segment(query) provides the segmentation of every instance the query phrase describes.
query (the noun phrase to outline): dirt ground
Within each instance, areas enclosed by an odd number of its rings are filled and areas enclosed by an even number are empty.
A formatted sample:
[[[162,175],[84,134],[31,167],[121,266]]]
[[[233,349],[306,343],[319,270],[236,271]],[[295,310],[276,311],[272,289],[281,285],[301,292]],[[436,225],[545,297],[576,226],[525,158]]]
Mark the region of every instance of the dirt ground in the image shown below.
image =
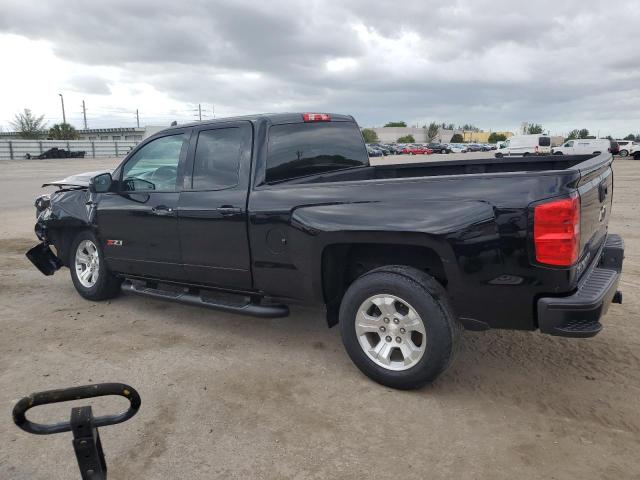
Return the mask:
[[[638,225],[640,161],[615,160],[615,200],[610,230],[623,235],[627,249],[622,284],[624,304],[611,306],[601,335],[585,340],[556,338],[533,332],[466,332],[458,360],[435,384],[416,392],[400,392],[379,386],[360,374],[343,350],[337,329],[327,329],[322,312],[296,308],[288,318],[268,320],[246,317],[126,295],[105,303],[91,303],[76,295],[66,270],[45,278],[23,256],[35,242],[33,200],[43,181],[115,165],[115,161],[77,159],[0,163],[0,414],[0,479],[46,480],[79,478],[69,433],[52,436],[32,436],[13,426],[10,413],[16,400],[33,391],[117,380],[135,386],[143,397],[140,413],[127,423],[100,429],[111,479],[281,479],[443,478],[480,479],[640,479],[640,229]],[[62,407],[41,407],[34,412],[35,420],[66,419],[69,404]],[[97,415],[125,407],[119,399],[94,402]]]

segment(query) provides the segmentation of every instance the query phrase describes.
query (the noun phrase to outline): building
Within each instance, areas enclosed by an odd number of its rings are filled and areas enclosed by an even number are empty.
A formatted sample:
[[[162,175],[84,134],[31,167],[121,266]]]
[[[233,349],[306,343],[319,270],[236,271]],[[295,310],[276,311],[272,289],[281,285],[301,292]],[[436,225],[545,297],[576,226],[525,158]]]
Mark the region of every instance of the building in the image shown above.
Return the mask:
[[[110,128],[76,129],[80,140],[97,141],[133,141],[138,142],[159,131],[168,126],[147,126],[145,127],[118,127]],[[17,132],[0,132],[0,139],[7,140],[21,139]]]

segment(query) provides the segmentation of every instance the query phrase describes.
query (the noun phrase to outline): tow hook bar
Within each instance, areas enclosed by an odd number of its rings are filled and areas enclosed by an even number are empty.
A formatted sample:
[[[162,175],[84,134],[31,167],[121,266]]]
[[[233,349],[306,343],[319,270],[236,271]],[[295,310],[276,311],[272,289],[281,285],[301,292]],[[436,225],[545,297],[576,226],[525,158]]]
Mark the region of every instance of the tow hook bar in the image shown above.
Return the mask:
[[[54,434],[71,431],[73,435],[73,445],[82,480],[107,480],[107,468],[98,430],[101,427],[121,423],[133,417],[139,410],[141,402],[138,392],[129,385],[118,383],[103,383],[34,393],[18,401],[13,410],[13,421],[21,429],[32,434],[43,435]],[[119,414],[94,417],[91,406],[76,407],[71,409],[70,420],[53,424],[42,424],[32,422],[26,418],[26,412],[33,407],[43,405],[111,395],[122,396],[129,400],[130,404],[127,410]]]

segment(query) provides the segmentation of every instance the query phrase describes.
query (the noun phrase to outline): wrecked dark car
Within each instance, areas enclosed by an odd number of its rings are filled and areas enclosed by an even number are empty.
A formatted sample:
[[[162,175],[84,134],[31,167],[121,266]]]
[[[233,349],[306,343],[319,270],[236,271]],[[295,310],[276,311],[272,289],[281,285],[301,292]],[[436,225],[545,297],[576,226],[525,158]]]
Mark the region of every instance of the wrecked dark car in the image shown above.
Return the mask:
[[[83,151],[71,151],[66,149],[62,149],[54,147],[38,155],[32,155],[28,153],[25,156],[26,159],[43,159],[66,158],[84,158],[87,152]]]
[[[38,199],[36,233],[41,242],[27,254],[42,273],[50,275],[62,266],[69,267],[73,283],[80,295],[93,301],[112,298],[122,291],[237,313],[268,317],[287,316],[289,304],[315,305],[325,309],[329,326],[339,324],[345,348],[356,365],[373,380],[397,388],[415,388],[433,380],[451,363],[462,328],[481,330],[492,328],[531,330],[567,337],[592,337],[602,330],[601,318],[612,302],[622,302],[618,286],[624,255],[623,239],[608,231],[613,191],[612,155],[608,154],[553,157],[435,161],[416,164],[371,166],[358,124],[348,115],[297,113],[229,118],[169,128],[139,143],[113,172],[94,172],[47,184],[60,190]]]

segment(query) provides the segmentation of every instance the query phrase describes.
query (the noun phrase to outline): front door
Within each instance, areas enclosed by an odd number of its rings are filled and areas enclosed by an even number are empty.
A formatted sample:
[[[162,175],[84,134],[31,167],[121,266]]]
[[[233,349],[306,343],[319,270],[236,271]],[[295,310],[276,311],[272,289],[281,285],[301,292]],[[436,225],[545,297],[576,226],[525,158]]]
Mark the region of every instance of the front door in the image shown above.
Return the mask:
[[[103,195],[99,200],[96,219],[103,249],[107,263],[112,270],[123,273],[166,279],[180,279],[182,270],[177,222],[177,210],[183,175],[182,170],[188,149],[189,131],[177,131],[144,144],[119,168],[115,178],[114,191]]]
[[[252,143],[252,128],[250,122],[231,122],[215,126],[204,126],[193,133],[186,171],[192,175],[185,175],[185,180],[178,207],[178,217],[185,281],[229,288],[249,289],[252,285],[249,244],[247,232],[247,197],[249,184]]]

